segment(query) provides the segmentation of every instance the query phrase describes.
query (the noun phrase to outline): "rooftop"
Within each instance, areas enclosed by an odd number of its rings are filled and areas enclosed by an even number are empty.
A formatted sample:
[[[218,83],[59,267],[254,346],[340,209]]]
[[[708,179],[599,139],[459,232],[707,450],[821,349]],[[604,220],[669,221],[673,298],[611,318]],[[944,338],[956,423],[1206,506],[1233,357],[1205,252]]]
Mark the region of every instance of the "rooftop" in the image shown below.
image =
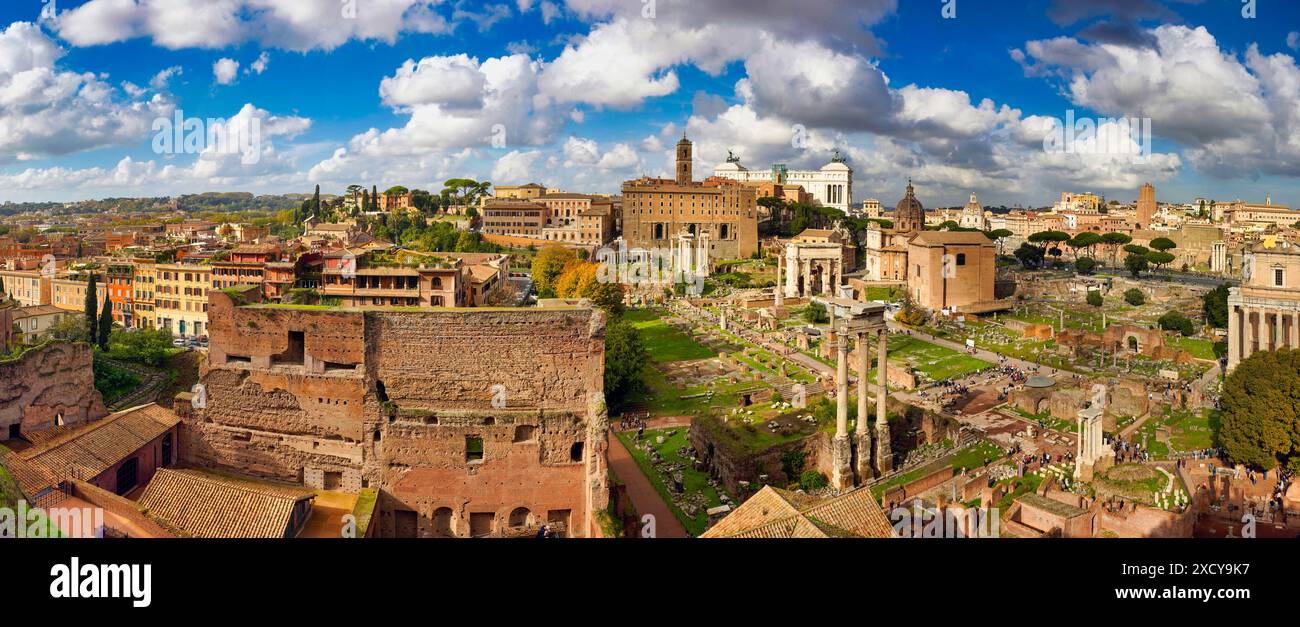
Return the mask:
[[[151,514],[195,537],[214,538],[282,538],[289,529],[298,502],[314,499],[315,493],[304,488],[236,478],[192,469],[159,468],[138,502]]]
[[[798,538],[855,537],[886,538],[893,537],[893,528],[869,489],[862,488],[834,497],[817,497],[766,486],[701,536],[708,538]]]

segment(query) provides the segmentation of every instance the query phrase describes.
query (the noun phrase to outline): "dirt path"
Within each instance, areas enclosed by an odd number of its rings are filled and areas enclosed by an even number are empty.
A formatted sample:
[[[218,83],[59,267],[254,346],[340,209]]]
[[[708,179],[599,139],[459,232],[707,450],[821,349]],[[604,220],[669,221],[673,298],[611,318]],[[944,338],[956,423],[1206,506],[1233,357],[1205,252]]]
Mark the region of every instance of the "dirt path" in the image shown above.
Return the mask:
[[[623,444],[617,437],[611,435],[608,439],[608,459],[610,467],[618,478],[626,484],[629,497],[639,516],[650,514],[655,517],[656,538],[684,538],[688,536],[686,531],[637,464]]]

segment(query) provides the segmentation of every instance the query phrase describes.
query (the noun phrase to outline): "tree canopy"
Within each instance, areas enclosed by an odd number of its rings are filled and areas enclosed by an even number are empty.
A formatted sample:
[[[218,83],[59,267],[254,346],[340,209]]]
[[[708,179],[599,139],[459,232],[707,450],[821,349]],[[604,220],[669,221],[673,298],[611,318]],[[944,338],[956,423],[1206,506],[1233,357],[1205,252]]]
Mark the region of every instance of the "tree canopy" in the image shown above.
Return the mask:
[[[1279,462],[1293,466],[1300,457],[1300,351],[1283,349],[1276,351],[1259,351],[1240,363],[1225,381],[1222,396],[1223,410],[1219,435],[1220,442],[1231,460],[1263,469],[1270,469]]]

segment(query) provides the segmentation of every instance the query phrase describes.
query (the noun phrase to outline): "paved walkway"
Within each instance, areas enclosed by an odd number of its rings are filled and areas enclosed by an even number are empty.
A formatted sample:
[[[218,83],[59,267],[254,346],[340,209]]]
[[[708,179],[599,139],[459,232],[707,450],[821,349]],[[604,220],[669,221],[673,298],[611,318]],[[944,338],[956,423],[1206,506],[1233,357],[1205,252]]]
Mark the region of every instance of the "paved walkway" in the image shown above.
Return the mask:
[[[632,457],[630,453],[618,438],[612,435],[608,439],[608,459],[611,470],[626,485],[628,495],[639,516],[650,514],[655,518],[656,538],[684,538],[688,536],[686,531]]]

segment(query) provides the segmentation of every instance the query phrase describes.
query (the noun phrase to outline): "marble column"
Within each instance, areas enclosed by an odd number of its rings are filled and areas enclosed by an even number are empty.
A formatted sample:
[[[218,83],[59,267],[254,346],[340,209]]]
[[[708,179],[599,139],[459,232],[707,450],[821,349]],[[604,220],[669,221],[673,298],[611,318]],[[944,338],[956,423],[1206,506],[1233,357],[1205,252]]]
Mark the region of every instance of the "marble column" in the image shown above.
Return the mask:
[[[783,273],[783,253],[778,253],[777,257],[778,261],[777,266],[775,293],[775,307],[783,307],[783,299],[787,284],[786,278]]]
[[[850,489],[854,483],[852,464],[852,446],[847,430],[848,393],[847,372],[848,361],[847,352],[847,333],[837,333],[836,403],[836,433],[832,441],[832,472],[831,483],[838,490]]]
[[[1260,325],[1261,337],[1260,350],[1265,351],[1270,351],[1274,350],[1274,325],[1271,314],[1265,309],[1260,311]]]
[[[837,400],[836,427],[836,437],[847,436],[848,394],[848,360],[847,351],[848,339],[847,334],[841,331],[838,335],[837,342],[837,361],[836,378]]]
[[[1254,353],[1254,342],[1256,330],[1255,324],[1252,320],[1253,309],[1244,307],[1243,306],[1242,311],[1243,316],[1242,320],[1243,326],[1243,347],[1241,357],[1242,360],[1248,359]]]
[[[893,467],[891,440],[891,434],[887,419],[887,399],[888,395],[887,384],[887,329],[883,328],[878,332],[877,379],[878,389],[876,399],[877,408],[876,425],[876,470],[882,475],[892,471]]]
[[[854,437],[856,452],[855,466],[859,480],[864,481],[875,477],[876,473],[872,461],[874,446],[872,434],[869,428],[869,405],[867,399],[871,361],[869,357],[871,336],[870,332],[858,332],[857,337],[858,363],[859,378],[858,383],[858,417]]]
[[[803,284],[798,295],[801,297],[807,297],[812,295],[811,272],[811,260],[801,260],[802,270]]]
[[[1300,348],[1300,312],[1294,312],[1289,315],[1290,322],[1289,347],[1294,350],[1295,349]]]
[[[1242,309],[1238,306],[1229,304],[1228,317],[1228,355],[1229,359],[1228,363],[1230,368],[1234,367],[1241,360],[1241,351],[1244,333],[1240,318]]]

